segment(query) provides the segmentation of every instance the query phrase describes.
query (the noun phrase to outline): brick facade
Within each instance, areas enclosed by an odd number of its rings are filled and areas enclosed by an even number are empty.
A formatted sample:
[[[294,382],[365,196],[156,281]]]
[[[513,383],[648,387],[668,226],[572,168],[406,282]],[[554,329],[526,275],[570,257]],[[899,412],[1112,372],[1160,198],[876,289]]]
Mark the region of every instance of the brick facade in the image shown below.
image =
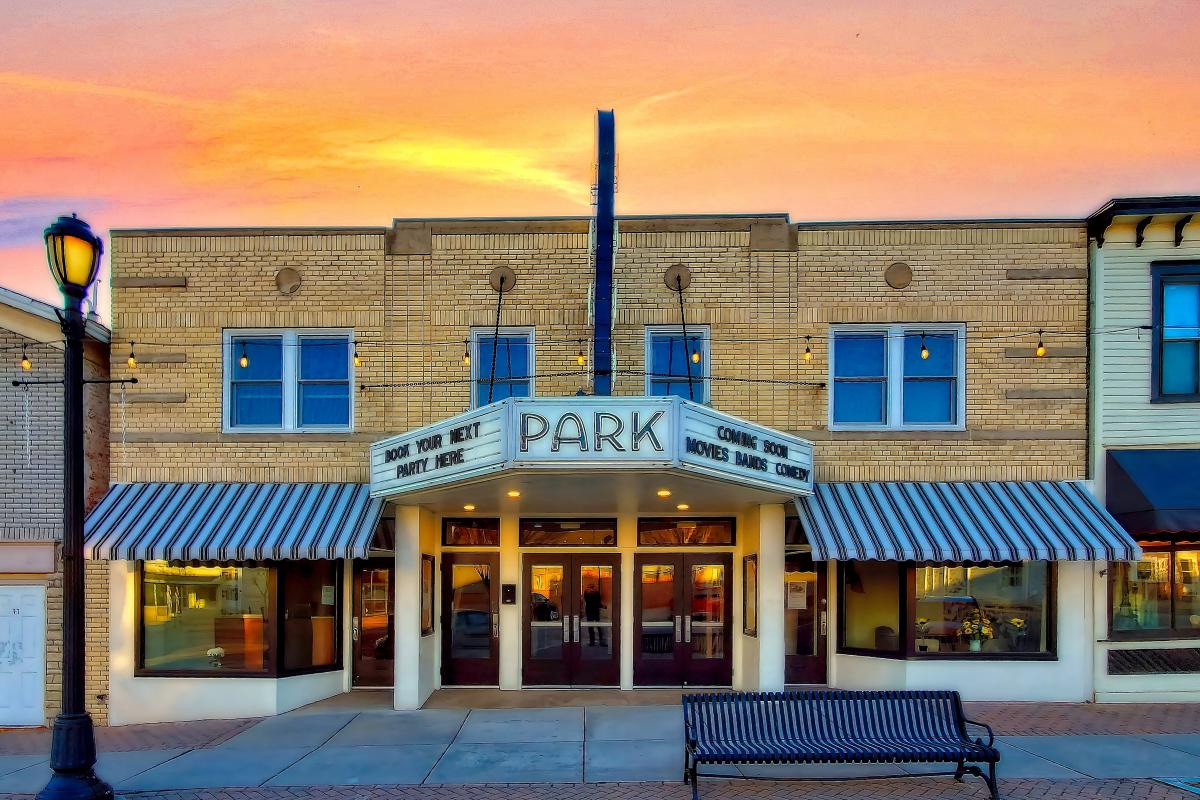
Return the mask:
[[[9,456],[0,475],[0,542],[53,542],[55,571],[44,575],[13,575],[0,560],[0,583],[9,580],[42,582],[46,588],[45,669],[45,716],[48,724],[58,712],[61,701],[62,659],[62,572],[58,550],[62,537],[63,454],[62,443],[62,388],[50,384],[19,389],[11,385],[13,379],[47,380],[62,376],[62,345],[46,343],[61,341],[57,323],[4,304],[0,336],[0,349],[8,355],[3,384],[0,388],[0,450]],[[102,387],[85,386],[85,506],[90,510],[106,492],[109,474],[108,453],[109,407],[107,393]],[[107,714],[99,696],[106,692],[107,670],[89,667],[86,694],[89,709],[102,724]],[[108,377],[108,343],[89,340],[85,346],[85,378]],[[89,616],[87,655],[90,665],[107,665],[107,637],[94,636]],[[35,367],[26,373],[18,365],[23,344]],[[90,615],[98,600],[89,590],[87,601]]]
[[[1083,224],[998,222],[793,225],[778,216],[620,219],[614,273],[614,393],[643,394],[645,325],[679,324],[678,296],[663,284],[663,271],[677,262],[689,265],[694,280],[684,296],[688,324],[710,328],[711,404],[723,411],[814,441],[817,480],[1060,480],[1086,477],[1087,254]],[[590,387],[590,375],[575,363],[581,341],[590,361],[592,260],[588,219],[428,220],[367,229],[119,231],[112,234],[113,351],[122,355],[130,339],[138,342],[140,385],[129,390],[124,409],[112,393],[111,465],[113,481],[366,482],[368,442],[463,412],[470,405],[470,370],[461,363],[464,339],[495,324],[497,294],[488,285],[489,272],[500,265],[514,269],[518,284],[504,295],[500,324],[535,327],[537,396],[570,396]],[[960,323],[966,325],[966,429],[962,431],[837,432],[826,426],[828,371],[826,339],[831,323]],[[357,370],[353,434],[227,433],[222,430],[222,330],[252,328],[332,327],[353,329],[363,363]],[[907,288],[891,289],[883,274],[895,262],[908,264],[914,277]],[[279,292],[274,275],[285,266],[297,270],[303,283],[293,295]],[[1047,358],[1032,358],[1037,330],[1046,330]],[[88,575],[99,605],[102,576],[95,570]],[[123,358],[114,359],[114,378],[129,375]],[[812,336],[813,360],[802,359],[806,336]],[[104,647],[97,617],[96,649]]]

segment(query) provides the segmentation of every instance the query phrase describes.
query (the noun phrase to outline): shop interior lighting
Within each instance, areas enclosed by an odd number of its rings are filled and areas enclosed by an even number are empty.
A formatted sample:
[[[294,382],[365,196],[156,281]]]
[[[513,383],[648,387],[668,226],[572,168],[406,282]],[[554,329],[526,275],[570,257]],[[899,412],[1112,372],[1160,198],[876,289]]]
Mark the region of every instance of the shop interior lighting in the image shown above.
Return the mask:
[[[690,509],[690,505],[686,503],[678,503],[676,509],[682,511],[686,511]]]
[[[474,504],[468,503],[463,506],[463,510],[468,511],[473,511],[477,508]]]
[[[520,491],[516,490],[511,490],[506,493],[509,498],[519,498],[521,495]]]
[[[658,497],[662,498],[666,498],[671,496],[672,492],[668,489],[659,489],[656,493]]]

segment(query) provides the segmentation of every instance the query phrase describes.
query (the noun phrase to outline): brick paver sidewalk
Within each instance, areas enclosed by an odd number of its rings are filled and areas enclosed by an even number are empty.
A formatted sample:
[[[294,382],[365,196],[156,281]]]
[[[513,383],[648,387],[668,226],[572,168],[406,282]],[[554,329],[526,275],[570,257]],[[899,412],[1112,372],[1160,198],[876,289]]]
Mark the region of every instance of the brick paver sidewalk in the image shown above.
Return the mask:
[[[100,751],[107,752],[206,747],[214,746],[259,722],[259,718],[230,720],[212,720],[172,723],[160,723],[96,728],[97,747]],[[34,729],[0,729],[0,755],[34,755],[50,752],[50,729]]]
[[[627,800],[691,800],[690,788],[680,783],[611,783],[607,784],[523,784],[447,786],[355,786],[199,790],[137,793],[136,800]],[[986,788],[979,780],[959,784],[948,778],[877,781],[821,782],[705,781],[701,783],[703,800],[944,800],[985,800],[988,796]],[[1155,781],[1115,779],[1078,781],[1024,780],[1001,781],[1002,796],[1008,800],[1134,800],[1195,800],[1196,796]],[[15,800],[24,796],[1,795]]]

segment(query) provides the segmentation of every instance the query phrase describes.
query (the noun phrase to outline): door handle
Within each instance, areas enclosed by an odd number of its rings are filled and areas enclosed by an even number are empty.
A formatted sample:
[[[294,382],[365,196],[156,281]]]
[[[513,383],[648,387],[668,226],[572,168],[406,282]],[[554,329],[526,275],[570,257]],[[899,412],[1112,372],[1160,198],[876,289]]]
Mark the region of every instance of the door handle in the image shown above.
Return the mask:
[[[498,612],[492,612],[492,632],[493,638],[498,639],[499,635],[499,627],[498,623],[499,617]]]
[[[574,617],[574,642],[579,644],[580,640],[580,617],[577,613]]]
[[[562,639],[563,643],[570,643],[572,639],[571,632],[571,616],[564,614],[562,617]]]
[[[685,642],[690,643],[692,640],[692,615],[685,615]]]
[[[820,615],[820,632],[821,636],[827,635],[827,612],[823,610]]]
[[[681,616],[676,614],[674,618],[675,626],[674,624],[675,640],[676,643],[681,643],[682,629]]]
[[[352,641],[356,642],[360,639],[359,625],[359,621],[358,617],[354,617],[352,625]]]

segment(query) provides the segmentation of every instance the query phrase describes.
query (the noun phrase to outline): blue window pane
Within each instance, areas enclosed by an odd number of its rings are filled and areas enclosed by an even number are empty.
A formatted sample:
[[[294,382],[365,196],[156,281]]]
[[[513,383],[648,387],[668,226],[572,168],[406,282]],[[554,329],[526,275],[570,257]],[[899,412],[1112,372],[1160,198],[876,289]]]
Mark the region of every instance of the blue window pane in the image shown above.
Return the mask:
[[[1163,283],[1163,338],[1200,338],[1200,284],[1190,283]]]
[[[834,342],[835,377],[886,377],[886,336],[882,334],[836,334]]]
[[[348,369],[350,350],[348,339],[343,338],[307,338],[300,339],[300,380],[346,380],[348,376]]]
[[[498,382],[492,387],[489,400],[489,383],[485,380],[476,386],[476,405],[480,406],[512,397],[529,397],[529,382],[522,382],[504,383]]]
[[[834,385],[834,423],[866,423],[883,424],[885,420],[885,381],[836,381]]]
[[[479,377],[486,380],[491,374],[493,357],[493,344],[495,344],[495,375],[497,379],[510,378],[526,379],[529,375],[529,370],[531,341],[528,336],[500,335],[493,343],[493,337],[480,337],[477,342],[477,373]]]
[[[282,385],[278,383],[236,383],[232,385],[231,422],[232,426],[251,426],[278,427],[282,425]]]
[[[300,384],[299,390],[300,412],[300,425],[345,426],[349,425],[350,408],[348,383],[313,384]]]
[[[651,354],[649,371],[655,375],[687,377],[689,364],[688,359],[692,351],[699,350],[702,342],[696,337],[690,337],[687,343],[681,335],[667,335],[653,335],[651,339]]]
[[[700,402],[704,400],[702,380],[698,376],[693,382],[689,393],[689,384],[685,381],[650,381],[650,396],[661,397],[675,396]]]
[[[956,422],[957,401],[954,380],[924,380],[918,381],[906,380],[904,384],[903,397],[903,419],[905,424],[952,424]]]
[[[929,358],[925,359],[920,358],[922,336],[918,334],[906,334],[904,341],[904,367],[906,376],[956,376],[956,337],[952,334],[926,334],[924,338],[926,347],[929,352]]]
[[[1165,342],[1162,348],[1162,394],[1197,394],[1198,369],[1197,345],[1193,342]]]
[[[282,375],[282,340],[278,338],[238,338],[231,341],[233,372],[233,380],[280,380]],[[247,359],[247,366],[241,367],[241,359],[244,354]]]

